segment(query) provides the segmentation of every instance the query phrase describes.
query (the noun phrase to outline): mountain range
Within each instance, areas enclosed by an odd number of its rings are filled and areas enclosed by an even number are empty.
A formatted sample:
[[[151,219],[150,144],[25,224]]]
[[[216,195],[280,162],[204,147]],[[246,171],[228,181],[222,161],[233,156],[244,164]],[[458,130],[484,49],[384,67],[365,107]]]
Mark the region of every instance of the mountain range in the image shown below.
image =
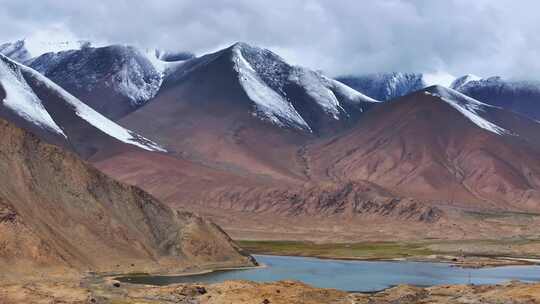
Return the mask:
[[[486,234],[513,235],[515,226],[484,223],[479,228],[476,219],[464,215],[473,212],[498,212],[531,213],[540,212],[540,135],[538,86],[533,82],[506,81],[501,78],[482,79],[471,74],[458,78],[448,87],[432,85],[426,75],[411,73],[375,74],[332,78],[314,70],[290,64],[272,51],[243,43],[236,43],[219,51],[199,56],[184,52],[163,53],[118,45],[98,47],[87,46],[28,58],[10,48],[2,53],[14,60],[2,57],[3,117],[35,133],[46,141],[71,149],[114,178],[143,188],[174,208],[184,208],[209,216],[238,238],[260,238],[288,234],[288,238],[306,238],[340,234],[363,239],[387,233],[392,238],[415,238],[429,227],[431,236],[440,238],[475,237]],[[30,115],[21,104],[36,105]],[[19,91],[30,97],[13,99]],[[524,234],[533,227],[522,227]]]
[[[500,107],[523,115],[536,120],[540,120],[540,112],[538,114],[540,94],[540,82],[532,80],[520,80],[504,79],[499,76],[484,78],[470,74],[455,78],[448,88],[456,90],[480,101],[484,103]],[[355,76],[345,76],[337,77],[336,79],[353,88],[371,97],[382,101],[386,101],[403,96],[436,83],[424,74],[418,73],[383,73],[379,74],[363,74]]]

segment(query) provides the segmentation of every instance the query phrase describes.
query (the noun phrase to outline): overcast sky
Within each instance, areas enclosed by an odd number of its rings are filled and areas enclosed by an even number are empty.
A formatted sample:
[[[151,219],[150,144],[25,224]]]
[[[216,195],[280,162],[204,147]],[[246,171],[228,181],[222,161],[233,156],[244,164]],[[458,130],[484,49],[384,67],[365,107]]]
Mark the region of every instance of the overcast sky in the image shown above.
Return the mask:
[[[412,71],[458,75],[471,73],[483,76],[498,75],[521,78],[540,78],[540,1],[534,0],[419,0],[415,1],[395,0],[316,0],[312,1],[278,0],[265,1],[251,0],[155,0],[151,1],[109,0],[77,1],[63,0],[0,0],[0,41],[8,41],[24,37],[28,39],[88,39],[102,42],[135,44],[144,47],[156,47],[191,51],[200,54],[226,46],[236,41],[242,41],[272,49],[290,62],[324,71],[330,75],[393,71]]]

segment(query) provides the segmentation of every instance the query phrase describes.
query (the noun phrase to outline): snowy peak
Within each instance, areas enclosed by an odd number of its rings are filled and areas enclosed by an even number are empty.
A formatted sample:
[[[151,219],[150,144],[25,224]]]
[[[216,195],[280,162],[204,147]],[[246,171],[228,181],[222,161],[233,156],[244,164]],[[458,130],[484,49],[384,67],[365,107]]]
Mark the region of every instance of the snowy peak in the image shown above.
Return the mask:
[[[270,88],[279,93],[283,93],[284,86],[290,73],[291,73],[292,67],[288,64],[279,56],[269,50],[251,46],[245,43],[240,42],[233,45],[232,48],[233,60],[237,62],[243,60],[250,66],[251,70],[257,74]]]
[[[433,85],[440,85],[454,88],[453,85],[462,85],[470,81],[475,81],[478,77],[471,75],[464,76],[457,79],[453,76],[447,73],[442,72],[434,73],[410,73],[392,72],[390,73],[382,73],[337,77],[338,80],[348,85],[354,89],[378,100],[386,101],[397,98]]]
[[[244,56],[242,44],[236,44],[232,47],[234,68],[238,73],[239,82],[245,91],[247,95],[256,105],[256,109],[254,114],[275,124],[282,126],[293,127],[309,131],[313,131],[283,94],[281,91],[283,82],[272,78],[274,71],[270,70],[265,71],[261,61],[257,61],[251,56],[251,61],[257,62],[253,66]],[[263,70],[263,73],[259,74],[258,70]],[[282,75],[280,72],[274,75]],[[250,56],[256,52],[251,52]],[[260,59],[264,56],[258,56]]]
[[[6,43],[0,45],[0,54],[4,55],[18,62],[23,62],[31,58],[32,56],[29,51],[26,47],[24,40],[19,40],[14,42]]]
[[[337,79],[356,90],[378,100],[385,101],[400,97],[421,89],[427,86],[423,75],[418,73],[388,73],[370,74],[355,76],[348,76],[338,77]]]
[[[319,112],[328,119],[337,121],[348,117],[353,113],[347,113],[353,108],[357,111],[363,111],[366,106],[377,101],[358,92],[335,80],[329,78],[320,73],[301,67],[288,64],[283,58],[269,50],[239,42],[229,48],[234,69],[237,73],[240,84],[248,96],[255,104],[255,115],[263,119],[268,120],[280,126],[286,126],[309,131],[313,131],[319,127],[306,117],[306,113],[299,108],[299,103],[308,104],[307,108],[317,109],[312,111]]]
[[[55,42],[51,41],[38,41],[24,39],[13,42],[10,42],[0,45],[0,53],[18,62],[27,64],[32,58],[35,58],[47,53],[71,50],[78,50],[82,48],[91,46],[91,42],[82,40],[76,41],[59,41]]]
[[[165,151],[156,144],[114,123],[85,104],[36,71],[20,64],[0,54],[0,83],[6,93],[1,106],[8,108],[14,115],[28,122],[29,125],[41,130],[45,129],[64,136],[69,143],[71,139],[66,126],[58,122],[62,120],[64,116],[73,114],[83,122],[92,126],[101,132],[122,142],[150,151]],[[62,103],[55,106],[56,111],[63,109],[57,113],[48,111],[44,101],[39,98],[34,88],[46,91],[48,96],[53,96]]]
[[[486,113],[492,106],[483,103],[452,89],[437,85],[426,88],[424,91],[425,94],[437,97],[451,106],[462,114],[477,126],[490,132],[500,135],[511,134],[510,132],[488,120]]]
[[[450,86],[450,88],[454,89],[455,90],[459,90],[464,86],[470,82],[473,81],[477,81],[481,79],[481,77],[472,74],[468,74],[463,76],[462,76],[454,80]]]
[[[455,88],[462,93],[488,104],[506,109],[513,112],[518,113],[534,120],[540,121],[540,82],[536,81],[516,80],[512,80],[504,79],[495,75],[494,77],[485,78],[469,81]]]

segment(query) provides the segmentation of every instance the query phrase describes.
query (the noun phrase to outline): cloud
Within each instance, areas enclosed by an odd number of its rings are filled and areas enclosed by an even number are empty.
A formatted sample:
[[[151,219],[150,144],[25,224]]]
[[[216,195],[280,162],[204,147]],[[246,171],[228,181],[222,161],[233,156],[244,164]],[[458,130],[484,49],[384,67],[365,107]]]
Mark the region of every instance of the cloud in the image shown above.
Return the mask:
[[[386,0],[372,1],[340,0],[332,1],[320,0],[304,1],[276,0],[272,1],[252,0],[169,0],[151,1],[105,0],[83,1],[51,0],[0,0],[3,9],[0,13],[0,40],[7,41],[23,37],[35,37],[37,33],[55,33],[56,40],[63,36],[113,43],[127,43],[143,46],[192,51],[199,54],[217,49],[237,41],[243,41],[272,49],[293,63],[323,70],[332,75],[392,71],[413,71],[457,75],[472,73],[482,76],[499,75],[510,77],[540,78],[540,36],[536,34],[540,24],[537,17],[540,4],[537,0],[512,1],[468,0],[435,1],[431,0]]]

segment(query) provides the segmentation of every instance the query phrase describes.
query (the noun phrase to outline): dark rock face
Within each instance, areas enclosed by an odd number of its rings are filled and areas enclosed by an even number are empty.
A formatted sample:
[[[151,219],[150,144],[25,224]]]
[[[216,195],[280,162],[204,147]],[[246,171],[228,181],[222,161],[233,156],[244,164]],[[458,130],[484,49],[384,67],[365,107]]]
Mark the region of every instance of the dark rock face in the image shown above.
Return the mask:
[[[6,93],[4,88],[3,87],[1,83],[0,85],[0,102],[4,100],[6,97]]]
[[[353,216],[357,217],[368,216],[378,216],[416,222],[432,223],[436,222],[444,216],[444,212],[440,209],[429,205],[424,202],[407,198],[399,198],[379,187],[370,183],[350,182],[342,185],[315,185],[311,187],[302,189],[294,188],[242,188],[224,189],[210,192],[205,199],[210,206],[218,208],[229,208],[240,211],[249,211],[259,213],[270,213],[291,216]]]

